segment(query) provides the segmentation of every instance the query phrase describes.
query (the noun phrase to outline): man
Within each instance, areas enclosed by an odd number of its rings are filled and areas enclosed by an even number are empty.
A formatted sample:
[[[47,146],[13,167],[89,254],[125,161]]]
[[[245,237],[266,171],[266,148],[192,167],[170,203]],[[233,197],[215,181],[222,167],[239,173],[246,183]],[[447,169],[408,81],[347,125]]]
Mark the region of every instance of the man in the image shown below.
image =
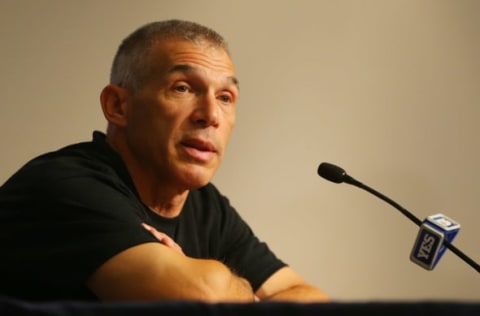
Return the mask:
[[[190,22],[172,20],[148,24],[133,33],[123,41],[114,59],[110,84],[103,89],[100,99],[104,115],[108,123],[106,135],[95,131],[93,141],[72,145],[32,160],[6,182],[0,190],[0,245],[2,250],[0,294],[31,300],[78,299],[121,300],[199,300],[209,302],[231,301],[246,302],[259,300],[327,301],[327,296],[322,291],[308,284],[271,252],[265,243],[259,241],[244,221],[210,182],[222,159],[229,136],[235,122],[235,107],[239,93],[239,86],[226,44],[221,36],[206,27]]]

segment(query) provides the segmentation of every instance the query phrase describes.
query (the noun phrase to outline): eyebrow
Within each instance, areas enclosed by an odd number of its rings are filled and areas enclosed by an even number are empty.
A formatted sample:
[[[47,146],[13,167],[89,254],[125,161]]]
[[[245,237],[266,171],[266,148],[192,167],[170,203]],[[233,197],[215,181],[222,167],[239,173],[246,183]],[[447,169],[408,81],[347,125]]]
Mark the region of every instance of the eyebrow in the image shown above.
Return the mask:
[[[173,66],[173,67],[169,69],[168,73],[171,74],[176,72],[191,73],[199,72],[199,69],[189,64],[178,64]],[[226,80],[233,84],[239,89],[239,83],[238,79],[234,76],[228,76]]]

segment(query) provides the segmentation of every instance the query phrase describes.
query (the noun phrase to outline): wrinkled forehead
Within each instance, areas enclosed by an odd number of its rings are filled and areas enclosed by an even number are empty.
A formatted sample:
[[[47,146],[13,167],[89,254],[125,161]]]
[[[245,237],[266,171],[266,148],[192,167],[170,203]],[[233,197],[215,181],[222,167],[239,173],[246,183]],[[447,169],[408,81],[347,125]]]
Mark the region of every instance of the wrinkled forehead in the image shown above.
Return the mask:
[[[167,40],[159,41],[153,46],[149,56],[151,69],[157,72],[167,73],[176,70],[192,71],[192,69],[202,69],[220,74],[230,78],[238,85],[238,81],[235,76],[235,69],[233,63],[227,50],[223,47],[207,41],[193,41],[185,39],[174,38]]]
[[[154,40],[150,44],[150,53],[158,53],[168,55],[173,55],[182,51],[194,51],[206,53],[210,53],[218,55],[223,55],[228,62],[232,63],[230,53],[228,49],[223,45],[219,43],[203,38],[188,39],[177,36],[172,36],[168,37],[165,37]]]
[[[184,64],[178,63],[172,65],[172,67],[168,69],[165,75],[167,76],[173,76],[176,74],[180,74],[202,77],[207,77],[205,69],[197,67],[196,65],[188,64]],[[226,72],[227,73],[217,73],[217,79],[227,85],[234,86],[239,91],[239,82],[237,78],[234,74],[230,74]]]

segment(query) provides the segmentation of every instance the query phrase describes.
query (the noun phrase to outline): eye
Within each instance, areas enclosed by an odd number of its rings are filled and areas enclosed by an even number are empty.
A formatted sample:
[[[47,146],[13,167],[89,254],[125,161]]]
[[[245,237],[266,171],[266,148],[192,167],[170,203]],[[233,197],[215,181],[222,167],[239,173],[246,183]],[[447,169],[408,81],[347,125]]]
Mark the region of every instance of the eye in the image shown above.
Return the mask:
[[[189,87],[188,86],[183,84],[179,84],[174,87],[174,90],[178,92],[184,93],[189,91]]]
[[[229,94],[222,94],[218,96],[218,98],[221,102],[225,104],[229,104],[233,103],[234,100],[233,99],[231,95]]]

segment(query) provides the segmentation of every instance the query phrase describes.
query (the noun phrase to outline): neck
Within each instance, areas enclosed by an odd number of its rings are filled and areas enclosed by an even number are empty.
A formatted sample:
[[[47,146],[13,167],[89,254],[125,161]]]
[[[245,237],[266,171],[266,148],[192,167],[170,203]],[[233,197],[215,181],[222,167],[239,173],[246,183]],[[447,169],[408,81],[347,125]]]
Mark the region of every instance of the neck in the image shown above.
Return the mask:
[[[127,168],[136,188],[142,202],[154,212],[164,217],[171,218],[178,216],[181,212],[189,192],[188,188],[179,187],[173,183],[163,182],[161,177],[151,177],[155,170],[146,170],[141,166],[145,164],[137,163],[134,157],[131,156],[129,151],[125,149],[122,142],[116,142],[114,138],[107,134],[107,141],[121,156]]]
[[[164,217],[172,218],[179,215],[188,196],[189,190],[185,188],[179,188],[173,183],[163,182],[163,181],[151,176],[154,172],[146,172],[136,167],[136,164],[127,164],[127,167],[132,178],[141,200],[147,206],[154,212]]]
[[[143,191],[137,186],[142,202],[148,206],[151,210],[162,217],[171,218],[177,217],[181,212],[186,200],[190,191],[186,190],[182,192],[176,193],[165,194],[165,190],[161,189],[150,190],[150,192]],[[161,194],[157,193],[161,191]]]

